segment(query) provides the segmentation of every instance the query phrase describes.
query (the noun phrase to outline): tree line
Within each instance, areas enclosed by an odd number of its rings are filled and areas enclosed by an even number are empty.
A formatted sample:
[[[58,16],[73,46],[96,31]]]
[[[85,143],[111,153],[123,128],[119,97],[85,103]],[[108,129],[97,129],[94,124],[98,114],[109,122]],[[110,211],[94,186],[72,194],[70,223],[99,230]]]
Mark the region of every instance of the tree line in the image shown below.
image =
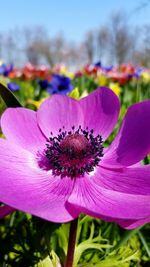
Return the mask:
[[[52,37],[48,31],[43,26],[39,26],[32,28],[14,29],[7,32],[0,32],[0,58],[5,60],[8,63],[14,62],[18,67],[28,61],[36,65],[43,63],[52,66],[58,63],[64,63],[68,66],[72,66],[77,67],[84,64],[88,64],[100,61],[107,65],[110,64],[120,64],[130,62],[134,64],[142,65],[150,67],[150,25],[145,25],[138,27],[129,24],[127,16],[120,12],[112,15],[104,25],[100,25],[95,29],[90,29],[85,35],[83,39],[78,43],[69,40],[68,41],[62,33]]]

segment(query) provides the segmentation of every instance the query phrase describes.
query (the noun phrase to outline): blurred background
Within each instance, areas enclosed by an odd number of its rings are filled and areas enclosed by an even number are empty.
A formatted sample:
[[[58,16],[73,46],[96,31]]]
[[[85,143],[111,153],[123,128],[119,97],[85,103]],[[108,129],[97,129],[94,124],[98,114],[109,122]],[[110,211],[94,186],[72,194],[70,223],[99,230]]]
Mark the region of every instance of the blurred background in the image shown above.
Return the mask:
[[[14,63],[17,66],[22,66],[27,62],[34,64],[46,64],[51,67],[56,64],[64,63],[69,67],[73,69],[77,68],[82,65],[94,62],[100,61],[106,64],[119,64],[128,62],[149,67],[150,63],[150,22],[149,18],[150,10],[150,0],[128,0],[124,1],[118,0],[105,1],[97,0],[76,1],[64,0],[44,0],[40,1],[32,0],[14,0],[12,1],[0,1],[0,59],[5,61],[6,64]]]

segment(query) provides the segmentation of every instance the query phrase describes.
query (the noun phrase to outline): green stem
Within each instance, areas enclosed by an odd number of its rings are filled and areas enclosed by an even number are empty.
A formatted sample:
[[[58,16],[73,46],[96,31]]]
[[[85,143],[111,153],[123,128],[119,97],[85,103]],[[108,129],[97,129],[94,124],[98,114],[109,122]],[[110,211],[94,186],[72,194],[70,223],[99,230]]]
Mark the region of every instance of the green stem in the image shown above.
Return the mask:
[[[65,267],[73,267],[74,253],[75,249],[76,237],[77,229],[78,219],[76,219],[72,221],[70,227],[69,240],[68,244],[68,248],[66,260]]]

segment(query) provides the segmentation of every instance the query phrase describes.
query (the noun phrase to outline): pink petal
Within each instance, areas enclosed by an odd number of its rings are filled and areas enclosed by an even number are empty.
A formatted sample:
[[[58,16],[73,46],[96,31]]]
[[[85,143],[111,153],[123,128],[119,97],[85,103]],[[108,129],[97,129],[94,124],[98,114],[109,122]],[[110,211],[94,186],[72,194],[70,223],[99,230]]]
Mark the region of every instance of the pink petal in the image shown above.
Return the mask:
[[[108,137],[114,128],[118,119],[120,108],[119,100],[118,98],[111,90],[106,87],[101,87],[92,93],[88,96],[80,100],[80,104],[83,110],[84,116],[84,125],[89,127],[89,129],[94,129],[94,133],[96,134],[100,134],[104,140]]]
[[[73,190],[70,197],[68,199],[68,206],[75,207],[79,211],[94,217],[103,218],[104,216],[109,218],[115,222],[116,219],[132,219],[136,220],[143,219],[149,216],[150,212],[150,195],[143,195],[124,193],[112,190],[105,189],[94,183],[91,175],[86,177],[77,179]]]
[[[129,108],[126,114],[119,132],[109,149],[108,149],[101,162],[101,165],[110,167],[129,166],[134,164],[138,162],[144,158],[150,151],[150,100],[147,100],[140,103],[134,105]]]
[[[14,145],[5,140],[0,139],[0,175],[1,173],[0,182],[0,201],[16,209],[33,214],[47,220],[55,222],[65,222],[69,221],[73,219],[78,215],[75,209],[69,212],[65,207],[66,201],[72,190],[73,184],[74,181],[69,178],[65,178],[55,177],[51,175],[51,171],[45,171],[40,169],[34,156],[29,152],[16,145]]]
[[[99,169],[98,166],[95,174],[92,179],[98,185],[106,189],[125,193],[141,195],[149,195],[150,197],[150,165],[141,165],[137,166],[120,169],[107,169],[100,167]]]
[[[130,167],[122,169],[111,170],[102,168],[97,168],[97,172],[95,174],[92,178],[94,182],[98,185],[107,189],[108,189],[120,192],[139,195],[150,195],[150,165],[142,165],[138,163]],[[145,224],[146,223],[150,222],[150,216],[143,219],[137,220],[131,220],[119,219],[107,217],[102,217],[100,218],[106,221],[112,222],[114,221],[122,227],[128,229],[132,229],[140,226]]]
[[[126,229],[133,229],[144,225],[150,222],[150,215],[149,217],[139,220],[116,220],[116,223],[120,225],[122,227]]]
[[[54,135],[57,135],[59,133],[59,129],[63,127],[64,126],[66,131],[70,131],[72,126],[74,126],[78,129],[79,125],[83,125],[83,116],[82,111],[79,105],[78,101],[75,100],[66,96],[58,95],[54,95],[42,103],[37,113],[38,122],[41,129],[44,134],[48,137],[50,136],[50,132],[53,132]]]
[[[123,228],[128,229],[132,229],[145,225],[145,224],[150,222],[150,216],[146,218],[137,220],[132,219],[132,220],[121,219],[108,217],[104,216],[101,216],[101,220],[107,221],[108,222],[112,222],[110,223],[114,222],[118,224]]]
[[[1,118],[1,125],[3,133],[8,140],[30,151],[36,151],[41,147],[45,146],[46,140],[46,139],[41,132],[37,124],[36,113],[36,112],[23,108],[8,108],[3,114]]]
[[[7,205],[3,205],[5,206],[0,206],[0,219],[6,216],[15,211],[15,209]]]

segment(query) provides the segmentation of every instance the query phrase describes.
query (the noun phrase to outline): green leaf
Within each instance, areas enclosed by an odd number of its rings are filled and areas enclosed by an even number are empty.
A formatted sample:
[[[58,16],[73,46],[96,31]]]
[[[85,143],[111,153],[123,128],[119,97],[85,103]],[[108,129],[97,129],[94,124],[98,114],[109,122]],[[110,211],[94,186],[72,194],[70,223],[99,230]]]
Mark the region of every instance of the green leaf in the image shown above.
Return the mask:
[[[35,266],[41,267],[61,267],[58,256],[56,254],[54,251],[52,251],[50,256],[47,256],[44,260],[40,260],[40,261],[37,266],[37,264],[34,266],[37,267]]]
[[[143,225],[139,227],[131,230],[126,230],[124,235],[123,235],[121,239],[116,245],[113,249],[117,249],[116,250],[120,248],[121,246],[125,245],[130,238],[134,235],[138,233],[139,231],[143,226]]]
[[[22,106],[15,96],[14,95],[7,87],[0,83],[0,95],[7,106],[8,107],[22,107]]]
[[[141,232],[140,230],[138,233],[138,234],[143,245],[146,251],[149,258],[150,258],[150,249],[145,238]]]

